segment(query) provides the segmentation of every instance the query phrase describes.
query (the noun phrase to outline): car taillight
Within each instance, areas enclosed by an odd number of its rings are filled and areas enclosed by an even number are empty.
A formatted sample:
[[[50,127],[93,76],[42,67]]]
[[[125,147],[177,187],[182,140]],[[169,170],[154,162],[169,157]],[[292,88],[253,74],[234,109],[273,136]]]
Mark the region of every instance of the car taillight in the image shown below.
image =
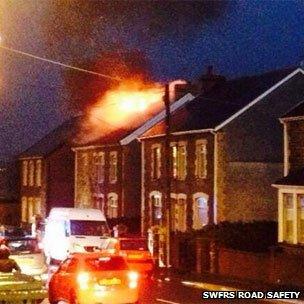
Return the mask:
[[[130,289],[134,289],[137,288],[138,284],[139,274],[136,272],[131,271],[131,272],[128,273],[128,277],[129,281],[128,285]]]
[[[79,285],[80,288],[82,289],[86,289],[88,288],[88,284],[90,279],[90,277],[89,273],[85,272],[80,272],[77,276],[77,281]]]

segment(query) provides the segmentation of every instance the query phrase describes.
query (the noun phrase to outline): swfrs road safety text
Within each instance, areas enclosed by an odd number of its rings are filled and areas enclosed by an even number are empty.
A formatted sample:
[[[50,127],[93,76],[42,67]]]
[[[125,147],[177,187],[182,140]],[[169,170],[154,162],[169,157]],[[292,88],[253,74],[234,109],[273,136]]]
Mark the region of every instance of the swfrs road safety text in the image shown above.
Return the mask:
[[[287,299],[299,299],[300,295],[300,292],[286,291],[269,291],[265,292],[261,291],[205,291],[203,292],[202,293],[202,299],[282,299],[280,300]]]

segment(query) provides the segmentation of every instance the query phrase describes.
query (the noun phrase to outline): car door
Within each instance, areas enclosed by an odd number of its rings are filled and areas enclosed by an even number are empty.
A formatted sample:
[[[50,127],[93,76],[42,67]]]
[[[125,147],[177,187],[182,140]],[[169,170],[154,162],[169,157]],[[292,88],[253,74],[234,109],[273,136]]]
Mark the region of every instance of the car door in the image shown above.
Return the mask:
[[[54,275],[52,287],[53,297],[57,300],[66,300],[68,301],[70,299],[71,291],[75,286],[75,279],[74,281],[77,264],[77,260],[74,258],[68,258],[61,264],[58,270]]]

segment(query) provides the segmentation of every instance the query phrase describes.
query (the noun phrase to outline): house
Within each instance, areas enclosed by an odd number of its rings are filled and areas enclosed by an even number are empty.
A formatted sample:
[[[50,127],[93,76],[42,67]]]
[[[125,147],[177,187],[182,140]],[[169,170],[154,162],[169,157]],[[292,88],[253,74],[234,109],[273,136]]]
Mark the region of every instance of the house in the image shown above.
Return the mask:
[[[39,215],[45,218],[48,214],[51,208],[56,207],[73,207],[74,203],[74,154],[71,149],[71,140],[79,122],[79,117],[75,117],[65,122],[49,133],[28,149],[19,155],[20,179],[21,218],[21,223],[31,223],[33,220],[33,216]]]
[[[304,245],[304,146],[303,142],[304,130],[304,103],[302,102],[280,118],[280,120],[283,125],[284,135],[284,176],[275,182],[273,186],[278,189],[278,241],[283,244]]]
[[[281,137],[282,127],[276,119],[303,99],[304,87],[304,74],[302,69],[285,69],[262,74],[219,82],[208,91],[188,102],[176,112],[171,114],[171,132],[170,136],[171,172],[170,186],[171,198],[171,231],[182,232],[200,229],[206,225],[226,221],[277,220],[276,198],[276,191],[270,186],[273,180],[280,177],[283,164],[281,152],[283,148],[283,141]],[[163,224],[165,215],[166,179],[165,168],[166,158],[164,154],[165,140],[165,121],[150,124],[149,129],[140,136],[142,152],[142,229],[145,233],[149,228]],[[137,136],[136,130],[130,137]]]
[[[16,225],[19,223],[19,219],[20,211],[19,213],[18,192],[18,187],[19,182],[18,177],[18,173],[16,161],[14,158],[8,157],[1,157],[0,160],[0,224],[11,225]]]
[[[135,128],[127,129],[118,129],[95,140],[72,147],[75,154],[75,206],[82,208],[97,208],[102,210],[105,214],[109,222],[110,226],[120,223],[126,224],[131,232],[138,232],[140,223],[141,179],[141,151],[139,142],[134,137],[130,138],[130,134],[133,133]],[[177,100],[172,106],[172,111],[175,111],[186,102],[194,98],[190,93]],[[161,121],[165,116],[164,109],[153,118],[157,122]],[[140,135],[148,128],[146,123],[138,129],[136,134]]]

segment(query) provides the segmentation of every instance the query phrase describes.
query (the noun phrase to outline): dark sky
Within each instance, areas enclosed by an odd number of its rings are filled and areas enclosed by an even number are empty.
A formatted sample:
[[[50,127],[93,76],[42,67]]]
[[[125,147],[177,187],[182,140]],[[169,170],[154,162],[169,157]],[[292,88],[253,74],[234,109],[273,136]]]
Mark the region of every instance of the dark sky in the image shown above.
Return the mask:
[[[209,1],[108,1],[60,0],[56,1],[40,0],[2,0],[0,4],[1,29],[3,44],[21,50],[72,64],[77,64],[88,58],[92,59],[105,50],[114,50],[122,46],[129,49],[139,49],[146,54],[151,63],[153,80],[163,81],[178,78],[193,79],[203,72],[206,66],[212,64],[217,72],[229,78],[263,72],[268,70],[298,65],[304,58],[304,1]],[[60,68],[5,52],[0,50],[1,74],[0,147],[0,155],[12,155],[22,151],[64,120],[70,114],[67,106],[69,95],[64,82],[64,72]]]

